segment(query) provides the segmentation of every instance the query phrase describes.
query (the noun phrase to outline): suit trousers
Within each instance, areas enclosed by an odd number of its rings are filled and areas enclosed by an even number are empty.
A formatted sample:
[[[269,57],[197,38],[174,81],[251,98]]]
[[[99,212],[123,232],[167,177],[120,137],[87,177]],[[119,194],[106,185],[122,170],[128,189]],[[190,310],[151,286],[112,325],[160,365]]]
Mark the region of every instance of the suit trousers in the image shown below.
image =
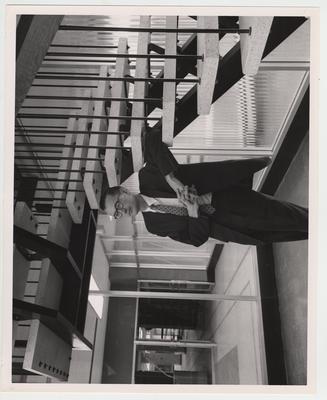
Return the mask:
[[[212,204],[217,210],[211,218],[217,223],[228,228],[251,237],[265,243],[286,241],[302,240],[308,238],[308,209],[285,201],[279,200],[271,196],[249,189],[237,186],[226,190],[213,193]]]

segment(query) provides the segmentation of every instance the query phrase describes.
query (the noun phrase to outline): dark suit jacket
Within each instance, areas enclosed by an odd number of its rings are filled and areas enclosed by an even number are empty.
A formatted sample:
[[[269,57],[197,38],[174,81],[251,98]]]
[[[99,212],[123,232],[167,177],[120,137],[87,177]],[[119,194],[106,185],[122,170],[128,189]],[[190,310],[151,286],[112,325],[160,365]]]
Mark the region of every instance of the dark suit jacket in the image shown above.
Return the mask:
[[[168,184],[164,177],[171,172],[185,185],[194,185],[199,195],[210,192],[217,193],[236,187],[251,189],[252,185],[253,174],[266,166],[269,162],[269,158],[259,158],[239,160],[231,160],[219,162],[210,162],[190,164],[179,164],[167,147],[161,140],[161,131],[153,131],[146,134],[145,145],[145,166],[139,171],[140,193],[152,197],[176,197],[175,193]],[[149,232],[161,236],[167,236],[178,241],[200,247],[210,237],[225,241],[232,241],[247,244],[262,244],[259,240],[246,233],[218,223],[211,217],[202,214],[197,218],[150,212],[143,212],[144,221]]]

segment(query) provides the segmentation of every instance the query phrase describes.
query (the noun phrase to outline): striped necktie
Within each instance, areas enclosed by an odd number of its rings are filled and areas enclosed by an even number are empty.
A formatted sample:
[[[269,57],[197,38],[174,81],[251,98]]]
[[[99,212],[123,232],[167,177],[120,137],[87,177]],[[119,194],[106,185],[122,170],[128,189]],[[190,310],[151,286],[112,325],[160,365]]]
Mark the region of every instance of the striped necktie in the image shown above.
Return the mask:
[[[175,206],[159,204],[157,205],[151,205],[150,207],[152,210],[164,213],[167,213],[175,215],[183,216],[187,216],[188,215],[187,208],[182,206]],[[215,209],[212,205],[208,204],[204,204],[199,206],[199,208],[200,212],[206,214],[210,215],[214,213]]]

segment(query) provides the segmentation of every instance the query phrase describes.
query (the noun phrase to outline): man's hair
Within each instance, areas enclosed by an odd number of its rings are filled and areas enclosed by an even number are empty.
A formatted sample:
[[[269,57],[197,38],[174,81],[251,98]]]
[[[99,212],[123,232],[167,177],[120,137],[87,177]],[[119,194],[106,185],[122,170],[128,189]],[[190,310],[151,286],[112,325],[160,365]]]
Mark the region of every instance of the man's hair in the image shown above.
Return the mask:
[[[103,188],[100,199],[100,209],[104,211],[105,209],[105,201],[107,196],[109,195],[114,196],[120,193],[121,187],[119,186],[110,187],[106,186],[108,187]]]

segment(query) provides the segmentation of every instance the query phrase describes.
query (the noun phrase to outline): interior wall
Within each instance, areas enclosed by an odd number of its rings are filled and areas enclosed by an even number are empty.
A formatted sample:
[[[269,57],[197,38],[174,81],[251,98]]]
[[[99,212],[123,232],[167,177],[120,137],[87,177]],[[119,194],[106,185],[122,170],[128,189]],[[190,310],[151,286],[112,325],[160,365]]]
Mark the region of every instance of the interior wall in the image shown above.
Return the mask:
[[[103,361],[102,378],[102,383],[115,383],[126,384],[131,383],[132,375],[133,350],[134,328],[136,308],[136,299],[124,298],[111,298],[109,303],[108,318]]]
[[[215,362],[216,383],[251,384],[262,384],[266,382],[266,378],[263,339],[260,317],[260,309],[256,301],[220,301],[211,303],[208,310],[206,339],[214,340],[218,344]],[[255,271],[256,254],[255,247],[233,243],[229,243],[223,250],[216,267],[216,284],[214,292],[227,295],[254,296],[258,295],[258,283]]]

